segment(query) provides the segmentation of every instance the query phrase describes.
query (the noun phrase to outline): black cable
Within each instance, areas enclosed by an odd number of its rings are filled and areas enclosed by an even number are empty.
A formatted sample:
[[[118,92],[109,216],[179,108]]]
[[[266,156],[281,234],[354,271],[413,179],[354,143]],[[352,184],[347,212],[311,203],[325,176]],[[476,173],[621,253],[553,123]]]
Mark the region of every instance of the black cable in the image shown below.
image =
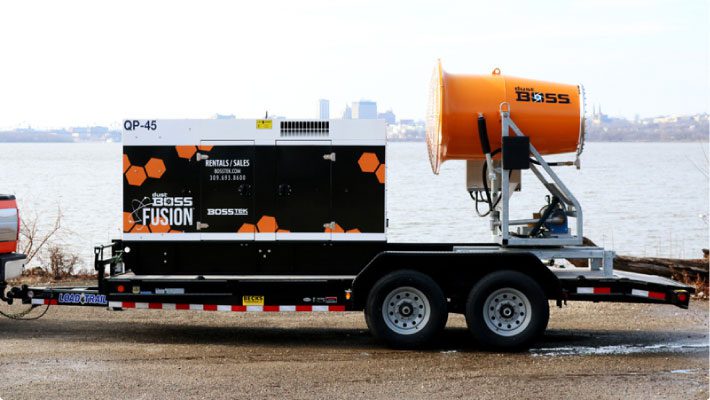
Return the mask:
[[[494,207],[492,203],[490,191],[487,180],[487,166],[488,168],[487,162],[484,162],[482,170],[482,180],[487,199],[487,202],[489,206],[489,211],[484,215],[488,215]],[[502,150],[499,148],[490,153],[491,159],[498,153]]]
[[[477,215],[481,217],[485,217],[489,215],[492,211],[499,203],[501,199],[500,195],[494,202],[491,196],[491,192],[488,186],[487,175],[487,164],[488,163],[484,162],[482,170],[482,179],[484,191],[486,198],[479,198],[479,194],[476,190],[474,197],[474,191],[469,191],[469,196],[473,199],[475,203],[475,207]],[[479,202],[486,202],[488,206],[488,210],[482,214],[479,208]],[[491,157],[496,155],[501,151],[501,147],[491,152]],[[509,176],[511,175],[512,171],[510,171]]]

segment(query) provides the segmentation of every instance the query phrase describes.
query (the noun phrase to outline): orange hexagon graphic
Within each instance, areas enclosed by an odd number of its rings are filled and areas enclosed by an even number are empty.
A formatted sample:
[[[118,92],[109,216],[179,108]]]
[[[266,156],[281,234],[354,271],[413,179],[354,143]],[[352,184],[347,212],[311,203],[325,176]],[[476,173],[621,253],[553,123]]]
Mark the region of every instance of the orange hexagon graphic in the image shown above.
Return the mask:
[[[130,162],[129,157],[125,154],[123,154],[123,172],[125,173],[128,169],[130,166]]]
[[[132,214],[128,212],[123,212],[123,230],[124,232],[128,232],[132,229],[135,224],[135,222],[132,217]]]
[[[167,233],[174,234],[184,233],[185,232],[178,230],[174,230],[172,229]]]
[[[127,180],[130,185],[136,186],[140,186],[147,178],[145,171],[143,167],[135,166],[131,166],[128,170],[125,175]]]
[[[277,222],[275,217],[271,216],[263,215],[257,223],[257,227],[259,232],[263,233],[270,232],[275,232],[278,228]]]
[[[177,153],[180,158],[189,159],[195,154],[197,150],[196,146],[186,146],[182,145],[184,146],[175,146],[176,148]]]
[[[361,155],[358,161],[358,163],[362,171],[370,173],[375,171],[380,163],[376,154],[374,153],[366,152]]]
[[[166,169],[164,162],[160,159],[156,158],[152,158],[146,163],[145,168],[148,176],[152,178],[159,178],[162,176]]]
[[[136,224],[133,229],[132,232],[133,233],[150,233],[148,226],[140,224]]]
[[[324,231],[324,232],[329,233],[343,233],[345,232],[343,228],[338,224],[336,223],[334,228],[332,230],[330,227],[326,227]]]
[[[379,182],[383,184],[385,183],[385,164],[383,163],[384,164],[380,164],[375,173]]]
[[[198,146],[198,148],[200,151],[204,151],[209,152],[215,146],[209,145],[202,145]]]
[[[252,233],[256,232],[256,228],[254,224],[248,223],[244,223],[238,230],[237,232],[240,233]]]
[[[361,233],[361,231],[359,229],[355,228],[353,229],[347,230],[346,233]]]
[[[290,231],[291,230],[283,229],[279,229],[278,228],[277,233],[289,233]]]
[[[150,229],[152,233],[167,233],[169,232],[171,228],[169,224],[164,224],[166,225],[160,224],[155,224],[151,223],[150,225]]]

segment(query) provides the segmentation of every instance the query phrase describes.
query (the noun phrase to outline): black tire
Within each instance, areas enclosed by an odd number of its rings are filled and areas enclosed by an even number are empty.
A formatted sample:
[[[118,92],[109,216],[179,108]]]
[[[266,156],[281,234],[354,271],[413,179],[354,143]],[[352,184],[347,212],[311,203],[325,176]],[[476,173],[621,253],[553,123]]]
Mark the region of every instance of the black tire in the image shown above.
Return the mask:
[[[371,333],[379,340],[384,342],[391,347],[412,349],[426,346],[444,329],[448,316],[446,299],[443,292],[436,282],[428,276],[420,272],[409,270],[401,270],[389,274],[377,281],[368,294],[365,312],[366,322]]]
[[[537,282],[529,276],[519,272],[507,270],[494,272],[485,276],[473,286],[466,303],[466,321],[469,329],[479,344],[486,349],[513,351],[526,349],[545,332],[549,318],[549,308],[548,301],[543,290]]]

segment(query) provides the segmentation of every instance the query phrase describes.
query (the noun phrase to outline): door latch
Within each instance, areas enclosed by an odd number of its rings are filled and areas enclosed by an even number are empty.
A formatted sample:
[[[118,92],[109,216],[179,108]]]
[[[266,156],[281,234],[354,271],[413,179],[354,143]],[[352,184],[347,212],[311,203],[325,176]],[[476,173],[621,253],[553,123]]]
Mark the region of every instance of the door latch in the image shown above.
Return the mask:
[[[336,161],[336,153],[334,152],[330,152],[332,153],[324,154],[322,159],[327,160],[334,162]]]
[[[199,153],[196,153],[196,161],[200,162],[198,161],[209,159],[209,155]]]
[[[209,228],[209,224],[205,223],[200,223],[202,222],[197,221],[196,226],[196,230],[200,230]]]

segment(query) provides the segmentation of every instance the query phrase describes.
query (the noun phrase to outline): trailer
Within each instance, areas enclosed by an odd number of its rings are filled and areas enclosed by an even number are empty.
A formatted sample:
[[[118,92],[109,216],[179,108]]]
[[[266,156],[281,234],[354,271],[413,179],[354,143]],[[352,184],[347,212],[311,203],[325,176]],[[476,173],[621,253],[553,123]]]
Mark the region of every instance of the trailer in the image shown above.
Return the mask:
[[[126,120],[123,124],[123,238],[95,249],[96,287],[11,287],[3,299],[34,305],[105,307],[111,310],[140,309],[233,312],[363,312],[372,335],[395,348],[422,348],[444,329],[449,313],[464,314],[473,337],[484,348],[515,350],[529,348],[545,331],[549,317],[549,301],[561,306],[568,301],[668,304],[687,309],[693,288],[665,278],[613,270],[614,253],[603,248],[582,246],[582,207],[552,169],[575,163],[548,163],[537,149],[535,137],[527,135],[514,123],[510,103],[502,101],[495,113],[470,113],[472,128],[467,140],[477,140],[486,159],[467,162],[467,188],[475,202],[487,205],[494,242],[486,244],[456,243],[394,243],[387,240],[386,124],[380,120],[288,120],[284,119]],[[551,194],[542,211],[525,220],[512,220],[509,199],[520,187],[520,174],[529,168]],[[588,259],[588,268],[566,267],[563,260]],[[576,88],[559,98],[584,98]],[[494,125],[499,126],[497,139],[486,133]],[[576,218],[576,230],[566,227]],[[583,123],[578,134],[583,142]],[[491,151],[491,143],[501,148]]]

